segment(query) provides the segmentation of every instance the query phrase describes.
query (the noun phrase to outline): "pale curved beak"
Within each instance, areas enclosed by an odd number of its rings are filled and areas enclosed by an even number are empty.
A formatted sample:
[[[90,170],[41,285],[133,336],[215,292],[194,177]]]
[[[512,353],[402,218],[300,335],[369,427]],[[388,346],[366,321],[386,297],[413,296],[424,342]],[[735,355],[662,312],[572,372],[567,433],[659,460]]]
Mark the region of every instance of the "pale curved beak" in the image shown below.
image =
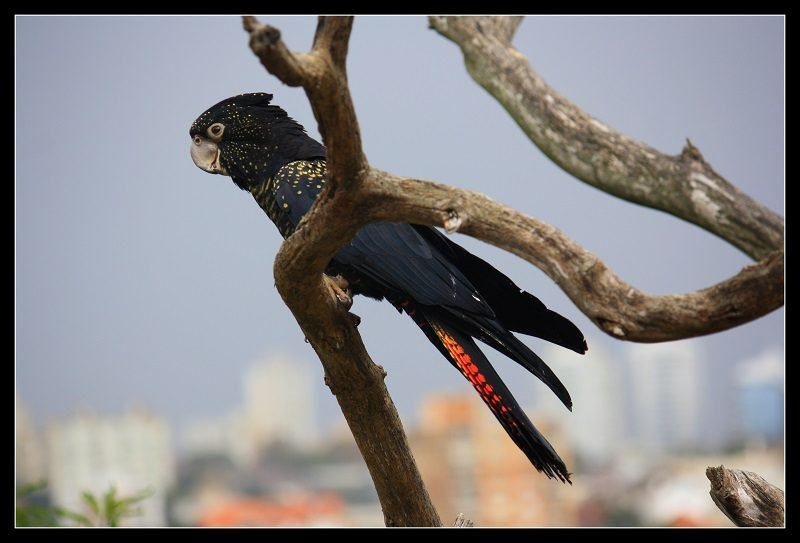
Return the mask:
[[[219,146],[214,142],[199,135],[192,138],[191,149],[191,156],[193,161],[198,167],[207,172],[215,174],[229,175],[220,162],[220,151]]]

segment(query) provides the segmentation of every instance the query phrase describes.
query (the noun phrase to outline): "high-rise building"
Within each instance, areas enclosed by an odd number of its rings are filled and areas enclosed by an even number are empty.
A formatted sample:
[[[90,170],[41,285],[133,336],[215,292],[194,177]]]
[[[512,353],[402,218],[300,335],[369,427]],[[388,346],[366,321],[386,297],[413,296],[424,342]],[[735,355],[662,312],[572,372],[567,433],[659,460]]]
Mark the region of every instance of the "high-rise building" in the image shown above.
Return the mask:
[[[258,450],[272,442],[281,442],[300,447],[307,446],[313,443],[317,434],[314,413],[314,404],[315,394],[311,370],[303,364],[282,355],[273,355],[249,367],[244,376],[244,408],[246,440]]]
[[[738,392],[741,431],[746,439],[772,443],[782,442],[784,433],[784,356],[779,350],[768,350],[751,359],[744,361],[737,366],[735,375]]]
[[[651,344],[634,344],[627,347],[627,382],[625,386],[629,402],[627,408],[631,418],[631,441],[640,450],[655,453],[696,450],[702,447],[702,437],[705,420],[704,397],[707,376],[706,363],[698,349],[697,343],[690,340]]]
[[[48,487],[53,504],[76,512],[87,513],[82,497],[84,490],[100,497],[113,486],[120,497],[133,495],[148,489],[153,493],[138,504],[141,514],[125,519],[125,525],[142,526],[165,526],[166,493],[173,480],[173,460],[168,426],[162,418],[139,410],[133,410],[123,415],[111,417],[84,412],[50,424],[47,431],[48,455]]]
[[[259,461],[260,454],[271,444],[280,443],[301,449],[314,445],[318,435],[315,419],[315,403],[316,393],[311,369],[300,361],[278,354],[266,357],[247,368],[242,377],[243,402],[229,413],[211,418],[192,421],[181,434],[181,446],[188,456],[225,456],[239,466],[252,466]]]
[[[568,411],[557,397],[538,383],[536,393],[531,395],[532,404],[537,411],[546,412],[548,417],[559,424],[568,437],[570,445],[583,467],[590,468],[599,466],[613,459],[623,440],[626,428],[627,414],[625,408],[624,372],[625,364],[623,360],[612,358],[600,342],[589,339],[590,349],[586,355],[581,355],[557,346],[549,346],[542,351],[542,357],[567,388],[573,401],[572,412]]]

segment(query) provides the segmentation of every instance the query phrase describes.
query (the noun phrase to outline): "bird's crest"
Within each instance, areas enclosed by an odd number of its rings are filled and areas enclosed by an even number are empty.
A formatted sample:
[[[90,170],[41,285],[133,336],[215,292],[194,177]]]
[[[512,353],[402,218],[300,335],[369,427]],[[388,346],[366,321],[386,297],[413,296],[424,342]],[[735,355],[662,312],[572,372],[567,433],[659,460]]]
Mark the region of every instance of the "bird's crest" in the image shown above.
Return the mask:
[[[242,94],[222,100],[207,110],[196,119],[190,129],[190,137],[207,137],[209,128],[219,126],[223,128],[215,141],[220,151],[220,163],[239,187],[248,190],[274,175],[281,167],[295,160],[308,160],[323,159],[327,156],[324,146],[309,136],[302,125],[292,118],[281,107],[271,104],[272,94],[260,92]]]

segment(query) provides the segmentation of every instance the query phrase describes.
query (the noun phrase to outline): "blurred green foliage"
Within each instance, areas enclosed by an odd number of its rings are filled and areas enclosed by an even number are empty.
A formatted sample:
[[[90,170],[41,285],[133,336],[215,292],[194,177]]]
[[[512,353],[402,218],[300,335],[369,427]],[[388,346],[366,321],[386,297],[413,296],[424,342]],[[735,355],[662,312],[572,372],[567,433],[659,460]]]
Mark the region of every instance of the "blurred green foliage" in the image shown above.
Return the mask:
[[[38,482],[17,487],[16,523],[17,527],[95,526],[118,527],[124,518],[136,516],[141,514],[140,502],[154,494],[151,489],[146,489],[129,496],[118,496],[116,487],[112,486],[101,497],[85,491],[80,495],[88,511],[86,515],[42,503],[42,496],[46,486],[46,482]]]

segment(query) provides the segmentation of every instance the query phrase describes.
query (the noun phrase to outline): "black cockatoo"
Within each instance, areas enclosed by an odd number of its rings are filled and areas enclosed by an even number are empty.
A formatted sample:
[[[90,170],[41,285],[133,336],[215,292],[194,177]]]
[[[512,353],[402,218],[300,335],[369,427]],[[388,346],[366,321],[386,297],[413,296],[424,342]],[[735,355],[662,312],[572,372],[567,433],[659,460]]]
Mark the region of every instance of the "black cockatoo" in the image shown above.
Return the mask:
[[[326,270],[326,275],[337,278],[336,284],[352,293],[389,301],[398,311],[407,313],[447,360],[469,381],[509,435],[539,471],[569,483],[569,472],[557,453],[530,421],[474,340],[478,339],[512,359],[540,378],[570,410],[571,396],[549,367],[511,332],[535,336],[582,354],[588,349],[583,335],[572,322],[545,307],[536,297],[524,291],[502,273],[429,226],[382,222],[364,226],[350,242],[338,251]],[[199,116],[190,129],[192,159],[203,171],[230,176],[238,187],[251,193],[285,238],[289,237],[326,183],[326,147],[308,136],[303,127],[270,101],[273,95],[253,92],[221,101]]]

